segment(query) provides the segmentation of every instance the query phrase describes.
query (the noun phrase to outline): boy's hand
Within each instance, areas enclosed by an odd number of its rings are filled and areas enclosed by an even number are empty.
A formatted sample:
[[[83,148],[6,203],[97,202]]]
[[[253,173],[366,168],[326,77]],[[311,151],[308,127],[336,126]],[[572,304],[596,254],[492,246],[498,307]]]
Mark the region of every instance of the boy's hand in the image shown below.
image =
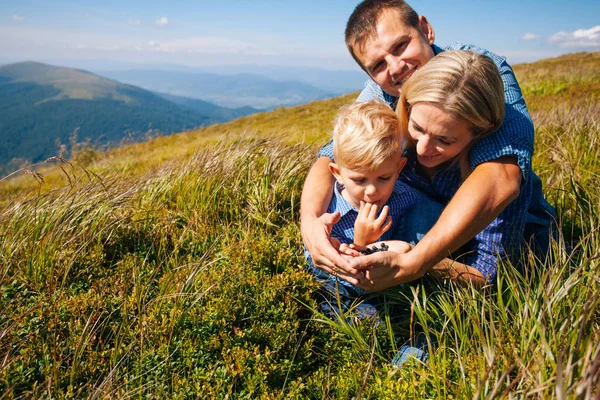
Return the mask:
[[[364,250],[364,247],[358,246],[357,247],[354,243],[349,245],[345,243],[342,243],[339,248],[339,250],[340,254],[344,254],[345,255],[354,257],[359,256],[361,255],[360,251]]]
[[[380,237],[387,231],[389,230],[392,224],[392,218],[388,216],[389,207],[386,204],[383,208],[378,218],[377,215],[377,205],[361,201],[360,208],[354,227],[355,232],[354,243],[360,246],[365,246],[376,241]]]

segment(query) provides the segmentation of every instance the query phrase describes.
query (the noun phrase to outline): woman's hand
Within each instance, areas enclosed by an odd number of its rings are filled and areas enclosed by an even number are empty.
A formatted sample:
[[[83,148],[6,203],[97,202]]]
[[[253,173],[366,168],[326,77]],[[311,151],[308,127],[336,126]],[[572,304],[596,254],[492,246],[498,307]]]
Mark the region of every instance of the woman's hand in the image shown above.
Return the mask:
[[[384,206],[378,218],[377,215],[377,205],[361,201],[358,215],[354,227],[354,243],[359,246],[364,248],[368,244],[375,242],[380,237],[389,230],[392,224],[392,220],[391,216],[388,216],[389,208],[388,206]]]
[[[382,252],[377,252],[370,255],[355,257],[348,261],[355,268],[365,269],[365,276],[356,286],[371,292],[376,292],[404,283],[410,282],[421,277],[419,270],[412,267],[409,255],[412,247],[409,243],[401,241],[385,241],[388,246],[388,251]]]

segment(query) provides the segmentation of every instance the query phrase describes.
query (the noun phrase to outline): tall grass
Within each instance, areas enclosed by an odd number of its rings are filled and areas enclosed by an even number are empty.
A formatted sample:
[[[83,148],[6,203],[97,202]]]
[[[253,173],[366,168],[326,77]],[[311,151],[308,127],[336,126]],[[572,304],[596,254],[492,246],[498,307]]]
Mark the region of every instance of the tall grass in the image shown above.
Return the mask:
[[[517,273],[511,265],[501,265],[496,284],[480,291],[436,281],[387,291],[388,311],[381,314],[380,323],[353,320],[353,313],[334,320],[318,311],[315,281],[305,272],[298,222],[299,198],[304,177],[339,105],[352,101],[353,96],[247,118],[225,125],[98,154],[41,171],[42,177],[24,176],[2,181],[0,219],[0,388],[5,398],[557,398],[593,398],[599,394],[600,358],[600,261],[599,128],[598,63],[595,55],[576,55],[553,64],[549,61],[517,68],[536,127],[534,169],[542,178],[546,195],[557,208],[563,232],[551,260],[543,262],[530,257],[526,275]],[[421,330],[432,348],[428,365],[415,361],[400,369],[389,364],[396,350]],[[546,89],[548,73],[555,73],[562,90]],[[581,79],[567,79],[567,63],[577,64]],[[581,81],[592,88],[578,99]]]

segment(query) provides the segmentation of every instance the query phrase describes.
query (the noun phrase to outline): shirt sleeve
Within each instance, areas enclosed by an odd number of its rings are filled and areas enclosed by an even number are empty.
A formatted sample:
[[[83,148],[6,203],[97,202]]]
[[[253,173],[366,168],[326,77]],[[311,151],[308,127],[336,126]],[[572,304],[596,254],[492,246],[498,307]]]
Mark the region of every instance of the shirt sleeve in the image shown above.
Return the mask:
[[[534,128],[518,83],[513,71],[506,59],[489,51],[473,45],[463,45],[457,43],[447,49],[470,50],[489,57],[493,60],[500,72],[504,87],[505,107],[505,119],[498,131],[484,138],[475,145],[470,153],[470,166],[472,170],[481,163],[507,156],[515,157],[523,175],[523,182],[527,180],[531,171],[531,160],[534,148]]]
[[[526,216],[526,211],[518,204],[513,203],[508,207],[493,221],[470,241],[463,246],[456,255],[456,259],[461,262],[477,269],[486,278],[489,283],[493,283],[497,277],[498,265],[503,259],[509,259],[514,265],[518,265]]]
[[[385,101],[383,91],[380,86],[376,84],[373,80],[369,79],[365,84],[364,88],[359,95],[356,101],[359,102],[367,102],[373,100],[378,100]]]
[[[331,140],[321,148],[318,154],[318,158],[323,157],[327,157],[334,161],[333,150],[333,140]]]

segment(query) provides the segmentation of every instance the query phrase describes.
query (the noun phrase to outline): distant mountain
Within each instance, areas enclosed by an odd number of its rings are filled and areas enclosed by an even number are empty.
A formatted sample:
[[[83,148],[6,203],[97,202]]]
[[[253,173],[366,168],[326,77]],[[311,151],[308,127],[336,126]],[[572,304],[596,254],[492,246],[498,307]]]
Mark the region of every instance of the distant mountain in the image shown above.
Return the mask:
[[[167,100],[191,109],[203,114],[209,115],[217,122],[225,122],[262,111],[258,109],[249,106],[236,108],[232,108],[220,107],[215,104],[201,100],[187,97],[176,96],[162,93],[155,93]]]
[[[290,106],[333,97],[341,93],[318,88],[295,80],[277,80],[264,76],[246,73],[231,75],[221,75],[212,73],[184,71],[133,69],[124,71],[102,71],[103,75],[119,81],[145,88],[145,89],[177,96],[182,96],[211,102],[221,106],[231,108],[249,106],[256,108],[265,109],[281,106]]]
[[[90,140],[93,145],[116,145],[124,140],[139,141],[158,133],[169,134],[197,127],[230,120],[257,111],[253,109],[239,110],[229,110],[207,103],[201,105],[193,99],[168,99],[143,89],[104,78],[82,70],[52,66],[34,62],[23,62],[0,67],[0,165],[4,165],[0,172],[7,172],[6,164],[14,158],[24,159],[30,162],[37,162],[57,154],[58,143],[69,143],[71,135],[77,130],[78,141]]]
[[[227,65],[215,67],[208,67],[200,68],[199,71],[227,75],[234,75],[238,74],[242,71],[246,73],[265,76],[278,81],[294,80],[314,86],[321,89],[339,94],[345,94],[360,91],[364,86],[365,82],[369,79],[365,72],[358,70],[329,70],[320,68],[308,67],[263,66],[259,65],[243,64],[241,65]]]

